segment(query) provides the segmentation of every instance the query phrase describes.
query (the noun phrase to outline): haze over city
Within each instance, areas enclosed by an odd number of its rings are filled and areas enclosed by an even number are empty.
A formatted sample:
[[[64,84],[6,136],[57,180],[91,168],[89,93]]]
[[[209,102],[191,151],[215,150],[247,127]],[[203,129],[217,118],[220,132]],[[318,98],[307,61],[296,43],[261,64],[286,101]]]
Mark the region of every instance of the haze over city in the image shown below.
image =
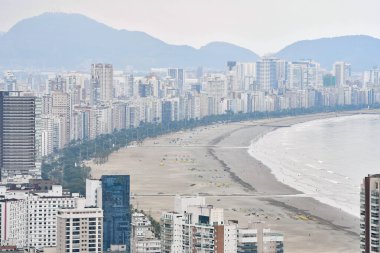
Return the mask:
[[[380,19],[378,12],[380,5],[379,1],[373,0],[360,1],[354,0],[320,0],[316,1],[294,0],[271,0],[267,1],[253,0],[211,0],[207,1],[197,0],[190,1],[182,0],[151,0],[131,1],[115,0],[111,2],[106,2],[101,0],[89,1],[78,1],[72,0],[60,1],[38,0],[1,0],[0,31],[5,32],[20,20],[41,14],[45,12],[61,12],[82,14],[117,29],[125,29],[133,31],[143,31],[168,43],[182,45],[188,45],[198,48],[212,41],[223,41],[233,43],[249,49],[261,55],[273,53],[294,42],[301,40],[348,35],[368,35],[380,38],[380,33],[378,26]]]
[[[0,252],[37,253],[290,253],[369,253],[380,252],[380,155],[380,24],[380,1],[235,0],[140,0],[136,1],[82,0],[0,0]]]

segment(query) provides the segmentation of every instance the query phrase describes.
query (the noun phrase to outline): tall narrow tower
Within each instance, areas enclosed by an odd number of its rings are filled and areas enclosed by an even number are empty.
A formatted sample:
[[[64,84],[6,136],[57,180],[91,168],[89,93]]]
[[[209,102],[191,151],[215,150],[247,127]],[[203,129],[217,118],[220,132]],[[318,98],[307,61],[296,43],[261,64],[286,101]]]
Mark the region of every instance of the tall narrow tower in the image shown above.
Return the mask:
[[[39,101],[36,97],[30,96],[23,96],[18,92],[0,92],[0,164],[1,180],[18,177],[33,178],[39,178],[41,174],[40,167],[40,131],[39,127],[40,121],[40,108]]]
[[[104,218],[103,221],[104,226],[103,233],[103,247],[104,251],[110,250],[111,246],[121,246],[126,249],[125,252],[130,253],[131,220],[130,199],[130,175],[104,175],[101,177],[102,191],[102,206]]]
[[[380,180],[380,174],[373,175],[369,175],[364,178],[361,188],[360,205],[360,248],[362,253],[366,253],[379,252],[380,250],[379,244],[380,240],[380,236],[379,213],[380,215],[379,206]]]
[[[93,104],[106,103],[112,100],[113,96],[113,66],[110,64],[105,64],[99,63],[97,64],[92,64],[91,69],[91,75],[92,93],[90,96]]]

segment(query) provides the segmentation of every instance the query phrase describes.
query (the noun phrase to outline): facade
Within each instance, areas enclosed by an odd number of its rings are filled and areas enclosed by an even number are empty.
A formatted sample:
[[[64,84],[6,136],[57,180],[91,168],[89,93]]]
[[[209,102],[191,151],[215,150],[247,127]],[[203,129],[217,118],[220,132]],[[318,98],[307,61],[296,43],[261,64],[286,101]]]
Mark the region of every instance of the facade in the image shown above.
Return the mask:
[[[9,190],[4,186],[0,187],[0,195],[4,196],[0,203],[0,214],[1,220],[0,225],[1,245],[15,246],[18,248],[33,248],[39,250],[49,247],[56,247],[57,223],[57,210],[60,208],[74,208],[79,197],[77,194],[70,195],[62,191],[62,186],[39,180],[40,181],[32,181],[28,184],[22,185],[14,190]]]
[[[102,251],[103,211],[99,208],[86,208],[83,198],[79,202],[77,199],[76,208],[59,209],[57,215],[57,244],[56,253],[77,252],[87,253],[90,252],[98,253]]]
[[[26,224],[27,218],[28,220],[27,205],[28,204],[27,200],[9,199],[0,200],[0,245],[5,246],[16,246],[17,248],[21,248],[27,244],[28,232]]]
[[[53,92],[51,96],[52,98],[52,104],[51,106],[52,110],[52,114],[59,122],[60,126],[57,134],[59,139],[58,142],[58,149],[62,149],[70,143],[71,137],[71,121],[72,117],[71,112],[72,112],[70,95],[68,93],[60,92]]]
[[[335,77],[336,82],[336,86],[340,87],[345,86],[347,81],[348,81],[351,76],[351,65],[344,62],[335,62],[333,66],[333,70]]]
[[[268,91],[272,89],[276,89],[278,87],[277,70],[277,59],[271,58],[263,58],[263,59],[257,62],[256,65],[256,73],[257,77],[256,79],[257,85],[259,89],[264,91]]]
[[[34,178],[39,178],[41,174],[40,167],[41,160],[40,153],[40,119],[40,106],[39,101],[36,97],[30,96],[23,96],[18,92],[0,92],[0,164],[1,180],[17,177]]]
[[[142,213],[135,212],[132,216],[132,238],[131,253],[161,253],[161,241],[154,236],[153,229],[151,222],[147,216]]]
[[[106,103],[112,101],[113,95],[113,66],[110,64],[105,64],[99,63],[97,64],[92,64],[91,69],[91,80],[92,88],[90,96],[91,96],[91,104],[98,104],[103,102]]]
[[[176,195],[175,202],[175,209],[182,210],[182,213],[174,212],[166,212],[161,215],[161,248],[163,253],[180,252],[188,253],[197,252],[235,253],[237,249],[237,224],[231,223],[225,224],[224,221],[223,209],[214,207],[210,205],[205,205],[205,199],[202,197],[186,197],[182,198]]]
[[[174,80],[176,88],[178,89],[179,93],[179,94],[183,94],[185,81],[185,77],[184,70],[180,68],[169,68],[168,71],[168,76],[172,79]]]
[[[369,175],[365,177],[361,186],[360,205],[360,249],[362,253],[380,252],[380,236],[379,213],[380,215],[379,206],[380,184],[380,177],[379,173],[374,175]]]
[[[284,253],[283,242],[283,235],[278,233],[274,233],[270,231],[270,229],[265,228],[263,223],[258,222],[256,223],[250,223],[247,228],[238,228],[238,234],[237,253],[249,253],[253,252],[262,253]]]
[[[182,229],[183,218],[182,214],[179,214],[175,212],[164,212],[161,216],[160,222],[161,224],[161,253],[182,253],[183,248],[183,244]]]
[[[126,245],[126,252],[130,253],[131,227],[130,193],[130,179],[129,175],[103,175],[101,179],[102,185],[102,208],[104,213],[104,217],[103,221],[104,225],[103,236],[103,250],[106,251],[110,249],[112,245]]]

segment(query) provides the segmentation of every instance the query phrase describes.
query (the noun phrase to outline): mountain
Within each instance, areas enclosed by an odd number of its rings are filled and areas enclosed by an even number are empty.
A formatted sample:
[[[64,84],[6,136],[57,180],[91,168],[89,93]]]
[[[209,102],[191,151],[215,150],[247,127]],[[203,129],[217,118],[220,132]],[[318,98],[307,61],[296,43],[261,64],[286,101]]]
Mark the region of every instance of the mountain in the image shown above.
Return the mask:
[[[276,57],[289,60],[312,59],[320,63],[325,69],[331,69],[334,62],[339,61],[344,61],[351,63],[353,70],[358,71],[366,70],[378,65],[380,67],[380,39],[363,35],[354,35],[350,36],[346,36],[329,38],[324,38],[313,40],[306,40],[297,42],[286,47],[277,53]]]
[[[47,13],[20,21],[7,32],[0,37],[0,67],[7,68],[29,68],[52,69],[56,68],[77,69],[89,69],[90,64],[96,62],[107,62],[121,68],[131,64],[137,69],[147,69],[151,67],[192,67],[203,66],[216,69],[225,68],[227,60],[248,61],[256,61],[259,57],[253,52],[235,45],[222,42],[215,42],[198,49],[188,46],[170,45],[143,32],[118,30],[112,28],[79,14]]]

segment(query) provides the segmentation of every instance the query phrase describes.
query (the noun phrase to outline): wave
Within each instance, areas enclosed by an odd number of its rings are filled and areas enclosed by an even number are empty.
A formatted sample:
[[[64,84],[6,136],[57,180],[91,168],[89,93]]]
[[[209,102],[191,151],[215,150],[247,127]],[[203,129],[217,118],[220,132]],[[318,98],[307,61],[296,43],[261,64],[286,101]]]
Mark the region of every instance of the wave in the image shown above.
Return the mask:
[[[368,174],[378,173],[377,169],[380,159],[376,152],[376,148],[380,140],[380,115],[355,115],[311,121],[304,123],[296,124],[288,128],[279,128],[266,134],[260,138],[253,140],[248,150],[249,154],[271,169],[277,180],[311,196],[321,202],[330,205],[355,216],[359,216],[360,183],[363,177]]]

